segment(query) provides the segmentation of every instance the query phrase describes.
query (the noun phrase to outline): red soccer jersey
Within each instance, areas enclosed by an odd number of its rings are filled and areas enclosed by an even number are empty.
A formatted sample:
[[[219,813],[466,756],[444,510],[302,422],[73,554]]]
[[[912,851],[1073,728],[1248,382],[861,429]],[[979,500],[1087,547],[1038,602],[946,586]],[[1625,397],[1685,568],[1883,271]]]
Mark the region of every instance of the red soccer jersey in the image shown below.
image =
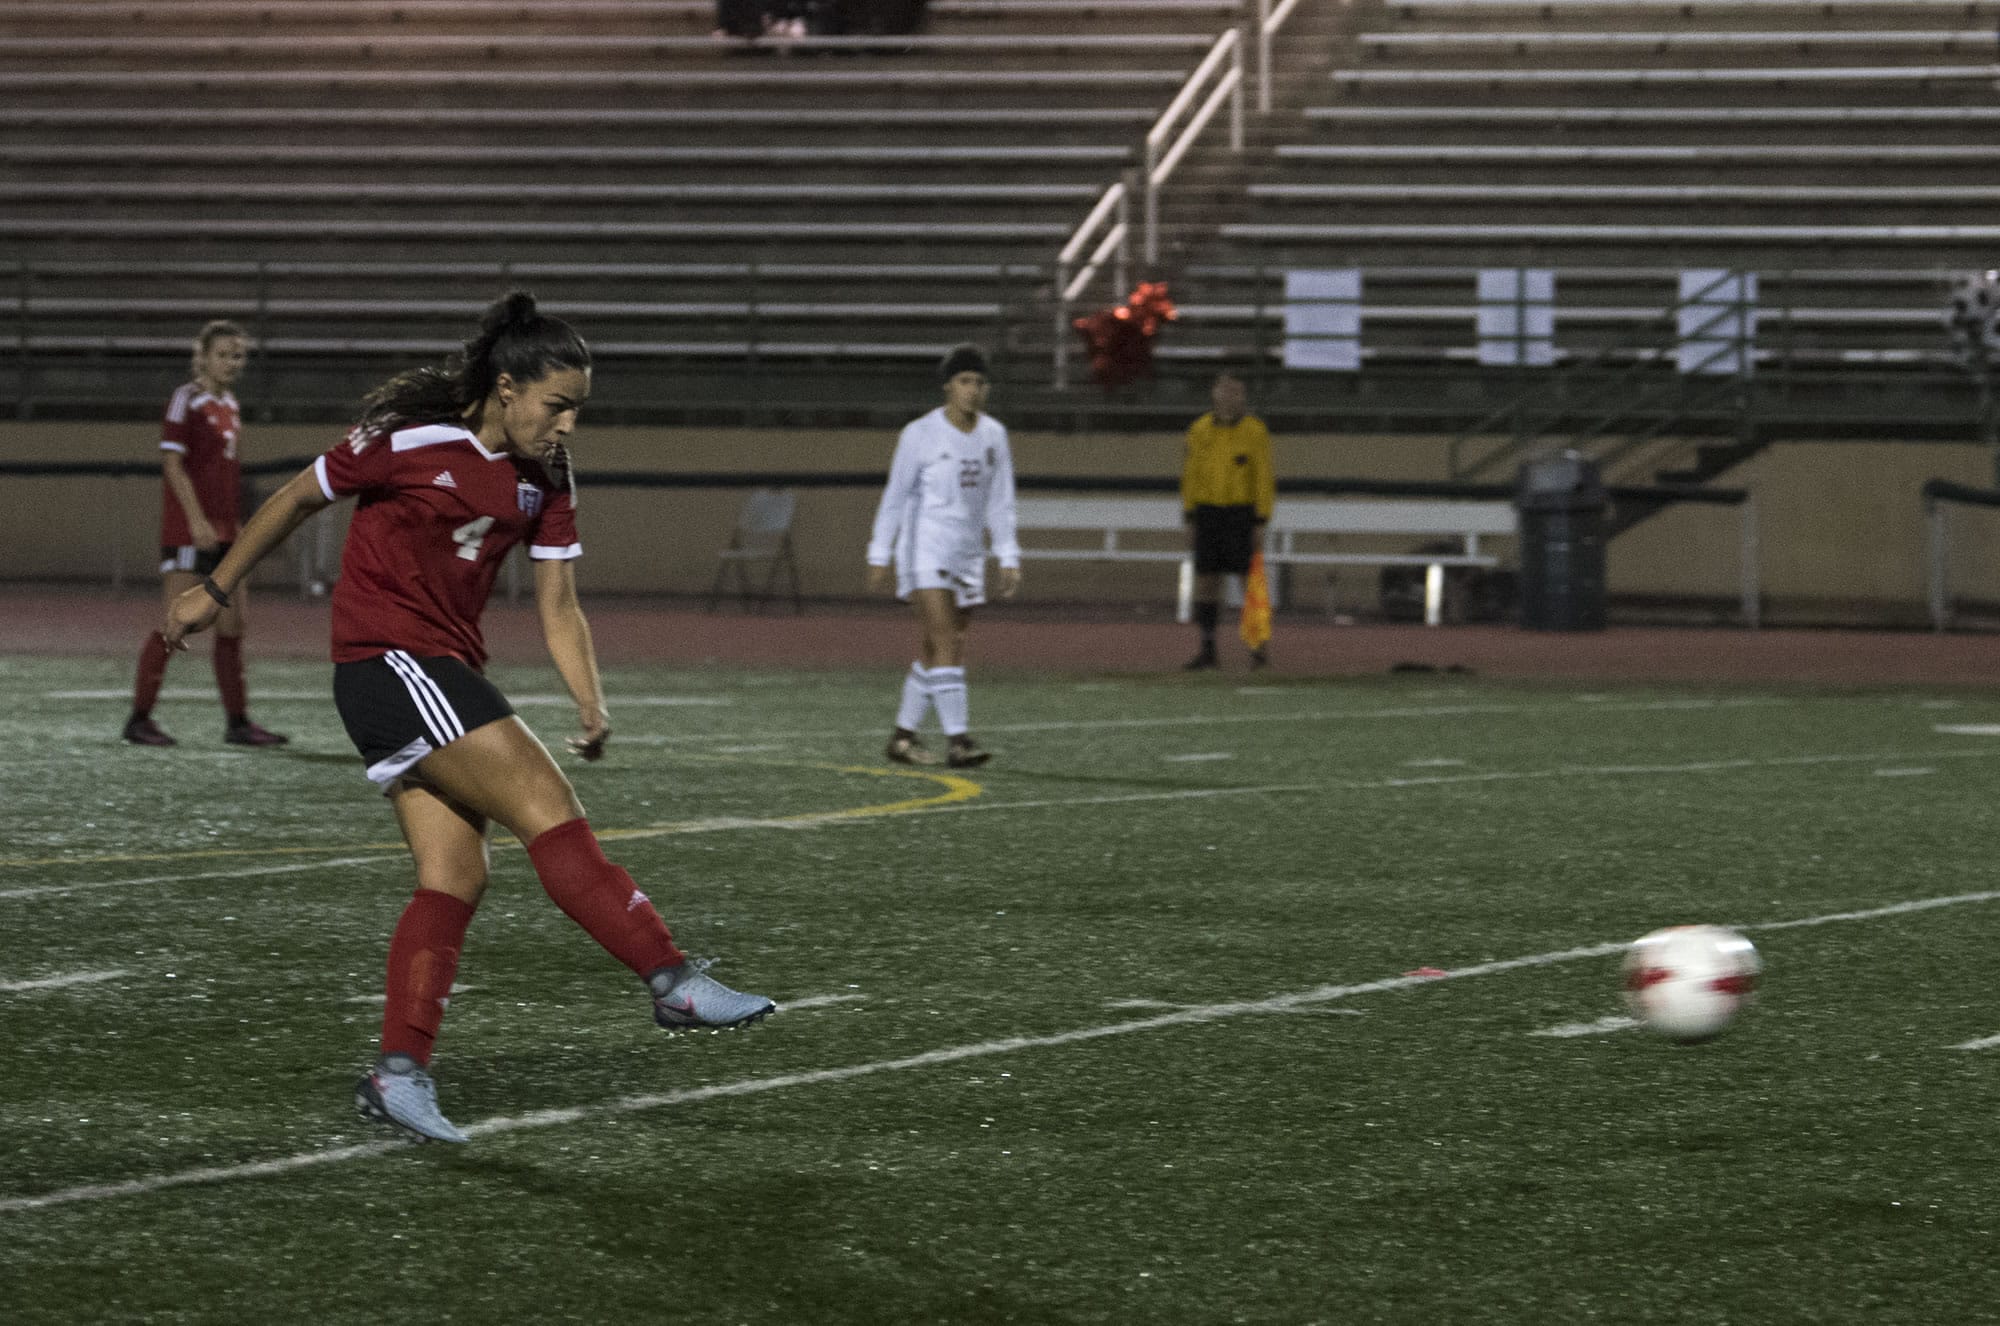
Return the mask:
[[[178,389],[170,399],[163,424],[160,450],[180,453],[202,511],[223,543],[234,540],[238,529],[240,472],[237,448],[241,417],[236,399],[227,392],[215,396],[191,381]],[[160,543],[168,548],[186,546],[194,543],[186,516],[170,485],[165,486]]]
[[[431,424],[384,431],[353,431],[343,443],[315,460],[315,474],[328,500],[359,494],[342,557],[341,574],[332,597],[332,656],[335,662],[362,661],[396,648],[418,656],[452,656],[481,669],[487,657],[479,620],[496,576],[510,548],[525,539],[537,560],[568,559],[581,555],[574,522],[574,499],[566,473],[555,479],[539,465],[485,449],[473,434],[454,424]]]

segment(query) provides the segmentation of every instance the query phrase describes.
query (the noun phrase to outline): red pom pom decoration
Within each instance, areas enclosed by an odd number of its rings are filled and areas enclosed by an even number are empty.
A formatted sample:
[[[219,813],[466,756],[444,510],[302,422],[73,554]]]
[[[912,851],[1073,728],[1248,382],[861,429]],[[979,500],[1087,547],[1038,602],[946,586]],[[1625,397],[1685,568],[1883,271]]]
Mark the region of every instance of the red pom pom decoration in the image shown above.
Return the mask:
[[[1093,380],[1107,391],[1153,375],[1153,341],[1164,324],[1179,318],[1165,282],[1144,282],[1137,286],[1124,303],[1075,320],[1072,325],[1083,336],[1090,359]]]

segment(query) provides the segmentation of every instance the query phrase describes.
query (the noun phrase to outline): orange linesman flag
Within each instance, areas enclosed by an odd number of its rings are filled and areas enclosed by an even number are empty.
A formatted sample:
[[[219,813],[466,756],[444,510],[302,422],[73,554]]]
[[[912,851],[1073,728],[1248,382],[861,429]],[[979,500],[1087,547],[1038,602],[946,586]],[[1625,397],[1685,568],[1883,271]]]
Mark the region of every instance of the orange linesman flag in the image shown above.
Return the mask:
[[[1261,550],[1254,554],[1248,574],[1245,578],[1243,602],[1239,633],[1245,645],[1252,650],[1261,649],[1271,637],[1271,605],[1264,556]]]

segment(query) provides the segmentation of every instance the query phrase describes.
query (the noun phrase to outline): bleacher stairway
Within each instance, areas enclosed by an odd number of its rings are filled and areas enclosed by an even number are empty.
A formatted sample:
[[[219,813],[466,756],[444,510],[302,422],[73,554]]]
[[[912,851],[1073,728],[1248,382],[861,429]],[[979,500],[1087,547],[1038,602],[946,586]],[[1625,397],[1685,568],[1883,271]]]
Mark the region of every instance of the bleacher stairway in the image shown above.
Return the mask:
[[[1683,384],[1671,382],[1678,276],[1689,268],[1756,272],[1760,313],[1750,409],[1765,437],[1852,431],[1959,436],[1972,429],[1976,392],[1950,352],[1943,311],[1955,275],[1999,265],[2000,5],[1989,0],[1364,0],[1354,6],[1353,53],[1295,113],[1274,117],[1250,162],[1246,207],[1188,254],[1183,283],[1191,305],[1181,353],[1276,358],[1285,269],[1361,267],[1365,275],[1363,373],[1286,373],[1271,384],[1277,409],[1337,411],[1397,428],[1512,415],[1524,405],[1565,419],[1540,440],[1596,417],[1562,398],[1595,367],[1658,388],[1643,422],[1656,429]],[[1529,372],[1476,366],[1474,277],[1482,267],[1555,268],[1557,369]],[[1744,401],[1692,416],[1682,434],[1742,441]],[[1679,463],[1642,450],[1635,464]]]

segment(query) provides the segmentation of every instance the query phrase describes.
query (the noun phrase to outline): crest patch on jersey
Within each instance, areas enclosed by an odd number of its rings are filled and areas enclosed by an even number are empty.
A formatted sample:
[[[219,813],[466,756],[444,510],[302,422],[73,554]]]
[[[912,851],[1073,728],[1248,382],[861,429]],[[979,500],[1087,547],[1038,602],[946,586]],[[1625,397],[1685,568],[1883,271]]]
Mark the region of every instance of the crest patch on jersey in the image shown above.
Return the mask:
[[[539,515],[543,507],[544,493],[537,485],[523,481],[517,483],[517,505],[523,513],[532,518]]]

